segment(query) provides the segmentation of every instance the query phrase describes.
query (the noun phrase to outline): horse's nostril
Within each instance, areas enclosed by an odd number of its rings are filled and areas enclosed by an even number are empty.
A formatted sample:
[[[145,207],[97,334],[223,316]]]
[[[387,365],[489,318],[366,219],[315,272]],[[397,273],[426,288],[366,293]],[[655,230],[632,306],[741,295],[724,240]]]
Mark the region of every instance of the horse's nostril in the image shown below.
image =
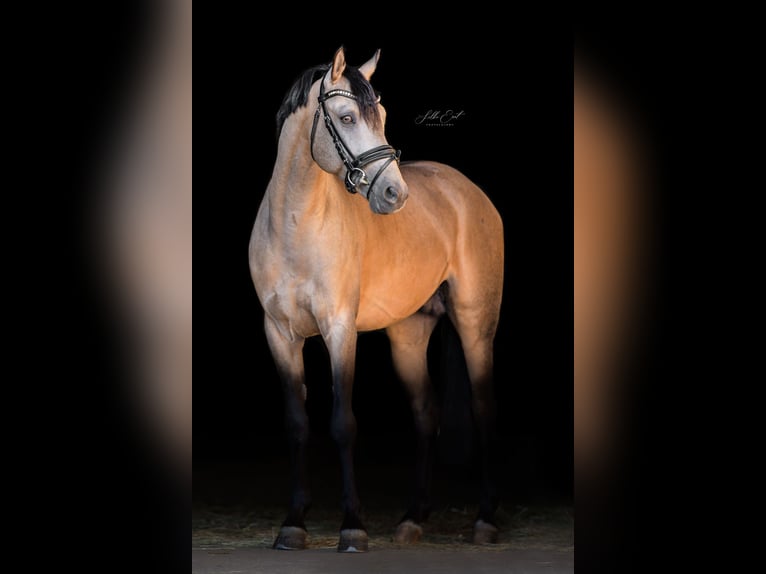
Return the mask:
[[[395,203],[398,199],[398,195],[397,189],[392,186],[390,186],[385,189],[384,193],[384,197],[387,201],[391,203]]]

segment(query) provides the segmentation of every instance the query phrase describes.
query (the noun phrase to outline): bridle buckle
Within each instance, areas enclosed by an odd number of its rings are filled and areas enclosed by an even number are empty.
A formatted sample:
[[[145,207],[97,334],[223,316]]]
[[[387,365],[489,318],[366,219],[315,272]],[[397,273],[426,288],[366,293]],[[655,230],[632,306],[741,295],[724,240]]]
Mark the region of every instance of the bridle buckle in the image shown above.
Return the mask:
[[[356,186],[363,185],[368,185],[369,183],[366,173],[364,170],[358,167],[354,167],[346,172],[345,182],[347,190],[352,193],[357,193]]]

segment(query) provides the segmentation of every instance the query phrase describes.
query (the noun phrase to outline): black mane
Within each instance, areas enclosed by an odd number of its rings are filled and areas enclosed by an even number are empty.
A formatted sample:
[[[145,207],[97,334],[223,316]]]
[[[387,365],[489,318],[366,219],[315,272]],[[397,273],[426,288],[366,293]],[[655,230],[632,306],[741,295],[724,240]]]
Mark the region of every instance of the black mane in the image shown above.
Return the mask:
[[[307,105],[308,94],[313,83],[328,71],[331,65],[324,64],[312,67],[302,73],[296,80],[285,96],[276,116],[277,130],[277,138],[279,138],[285,119],[298,109]],[[374,126],[378,124],[379,118],[377,107],[377,97],[371,85],[358,69],[347,65],[343,74],[348,80],[350,84],[350,91],[356,96],[362,118]]]

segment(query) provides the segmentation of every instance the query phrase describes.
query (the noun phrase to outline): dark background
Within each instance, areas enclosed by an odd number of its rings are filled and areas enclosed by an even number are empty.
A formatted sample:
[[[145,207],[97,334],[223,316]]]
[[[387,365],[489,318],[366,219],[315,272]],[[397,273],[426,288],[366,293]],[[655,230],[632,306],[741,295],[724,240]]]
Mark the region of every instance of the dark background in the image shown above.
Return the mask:
[[[572,103],[572,52],[570,39],[489,43],[450,42],[446,39],[421,46],[401,41],[347,43],[346,62],[359,66],[381,47],[382,55],[371,84],[380,91],[388,113],[386,131],[389,142],[403,151],[403,160],[430,159],[454,166],[476,182],[492,200],[504,220],[506,251],[504,299],[496,342],[495,368],[500,444],[496,458],[506,501],[533,495],[568,500],[572,494]],[[232,52],[243,51],[255,57],[220,62],[215,79],[222,104],[214,119],[215,146],[206,146],[205,163],[220,166],[213,180],[197,185],[198,217],[195,253],[201,283],[196,296],[207,303],[195,309],[197,332],[194,414],[194,470],[217,468],[224,474],[233,462],[260,465],[285,459],[281,389],[262,329],[263,314],[250,279],[247,255],[249,235],[276,157],[275,114],[286,91],[300,72],[313,65],[329,61],[342,40],[300,42],[276,53],[271,46],[253,46],[248,38],[227,39]],[[360,465],[410,464],[413,432],[408,402],[393,373],[387,339],[383,333],[372,333],[359,336],[354,404],[358,425],[357,459]],[[315,444],[329,452],[317,464],[337,465],[337,459],[326,444],[331,403],[329,361],[320,338],[306,344],[307,404]],[[429,110],[465,110],[454,127],[440,128],[416,125],[415,117]],[[363,498],[376,496],[374,486],[360,484]],[[458,474],[467,467],[451,467],[441,476]],[[195,479],[195,495],[202,491]],[[273,493],[286,499],[287,491]]]

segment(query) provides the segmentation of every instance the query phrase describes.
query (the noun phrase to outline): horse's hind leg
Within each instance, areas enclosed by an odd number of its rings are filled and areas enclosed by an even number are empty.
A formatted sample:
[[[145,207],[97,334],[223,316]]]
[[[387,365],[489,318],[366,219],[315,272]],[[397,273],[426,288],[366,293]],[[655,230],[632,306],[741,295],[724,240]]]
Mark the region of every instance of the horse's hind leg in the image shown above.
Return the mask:
[[[391,343],[393,364],[409,396],[414,416],[417,436],[417,452],[415,476],[415,488],[409,508],[396,529],[395,541],[402,543],[413,543],[418,541],[422,534],[421,523],[426,520],[429,512],[429,493],[433,454],[433,446],[438,420],[433,390],[427,368],[427,350],[429,339],[438,320],[437,316],[422,313],[418,313],[388,328],[387,333]]]
[[[291,340],[281,332],[275,322],[267,316],[265,323],[265,329],[270,348],[283,386],[285,406],[285,415],[291,465],[291,499],[288,514],[273,545],[275,549],[287,550],[304,549],[306,545],[307,534],[305,524],[305,513],[310,503],[310,499],[307,476],[307,455],[306,450],[309,433],[309,423],[305,408],[306,389],[304,385],[304,371],[302,351],[304,340],[300,339]]]
[[[495,416],[496,412],[493,383],[493,343],[499,313],[500,291],[487,290],[486,287],[470,298],[458,289],[452,289],[450,293],[449,310],[450,317],[459,333],[465,356],[472,392],[472,412],[480,450],[481,489],[479,511],[474,527],[473,540],[475,544],[493,543],[497,541],[498,530],[495,524],[494,514],[498,504],[496,491],[491,478],[490,466],[492,446],[494,442]]]

